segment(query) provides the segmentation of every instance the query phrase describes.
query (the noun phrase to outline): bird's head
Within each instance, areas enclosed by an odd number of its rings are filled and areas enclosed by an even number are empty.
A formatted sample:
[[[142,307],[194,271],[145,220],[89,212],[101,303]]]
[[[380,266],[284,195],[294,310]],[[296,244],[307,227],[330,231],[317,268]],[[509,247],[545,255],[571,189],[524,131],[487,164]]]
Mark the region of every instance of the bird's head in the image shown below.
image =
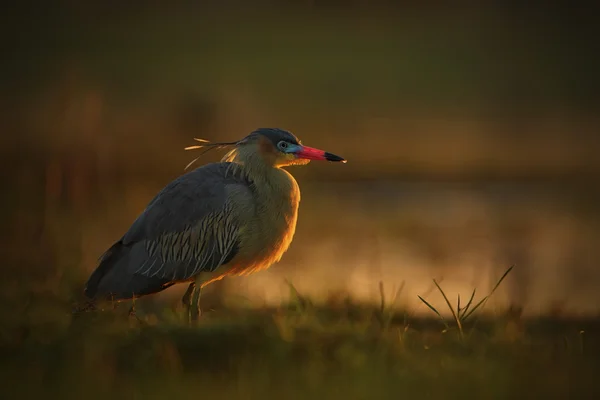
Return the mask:
[[[224,161],[231,161],[246,162],[259,160],[268,166],[279,167],[283,167],[293,165],[306,165],[312,160],[319,160],[335,162],[347,162],[344,158],[322,150],[303,145],[295,135],[288,131],[277,128],[259,128],[248,135],[239,141],[228,143],[210,143],[199,139],[195,139],[203,143],[202,145],[188,147],[187,149],[207,147],[205,148],[236,146],[224,157]]]
[[[343,158],[334,154],[321,150],[303,145],[302,143],[295,135],[288,131],[275,128],[260,128],[251,133],[239,142],[238,146],[248,146],[250,151],[257,152],[264,159],[267,164],[279,167],[294,165],[306,165],[312,160],[319,160],[337,162],[347,162]]]

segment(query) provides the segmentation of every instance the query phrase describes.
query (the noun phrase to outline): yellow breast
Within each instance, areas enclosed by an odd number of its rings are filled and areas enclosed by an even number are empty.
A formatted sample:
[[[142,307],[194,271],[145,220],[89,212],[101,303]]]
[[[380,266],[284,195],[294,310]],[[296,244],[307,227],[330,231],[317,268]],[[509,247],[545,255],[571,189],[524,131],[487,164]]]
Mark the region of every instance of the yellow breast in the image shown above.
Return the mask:
[[[223,275],[245,275],[268,268],[280,260],[289,247],[295,234],[300,198],[300,192],[297,182],[286,170],[276,169],[274,175],[270,177],[269,184],[257,189],[255,213],[241,229],[240,236],[241,238],[238,255],[224,268]]]

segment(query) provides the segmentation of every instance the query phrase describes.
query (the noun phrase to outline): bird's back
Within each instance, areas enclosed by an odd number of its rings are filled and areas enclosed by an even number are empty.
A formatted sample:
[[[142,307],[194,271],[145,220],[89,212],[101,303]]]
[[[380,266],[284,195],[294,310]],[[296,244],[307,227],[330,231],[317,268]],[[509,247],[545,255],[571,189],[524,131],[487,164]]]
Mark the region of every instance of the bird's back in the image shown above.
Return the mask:
[[[205,165],[175,179],[160,191],[136,220],[122,238],[103,254],[97,267],[86,284],[85,293],[89,298],[111,298],[115,300],[132,298],[158,292],[176,283],[192,279],[198,272],[214,270],[230,261],[239,251],[240,240],[239,229],[248,215],[253,213],[254,204],[253,183],[238,164],[221,162]],[[239,203],[243,203],[244,207],[235,207]]]

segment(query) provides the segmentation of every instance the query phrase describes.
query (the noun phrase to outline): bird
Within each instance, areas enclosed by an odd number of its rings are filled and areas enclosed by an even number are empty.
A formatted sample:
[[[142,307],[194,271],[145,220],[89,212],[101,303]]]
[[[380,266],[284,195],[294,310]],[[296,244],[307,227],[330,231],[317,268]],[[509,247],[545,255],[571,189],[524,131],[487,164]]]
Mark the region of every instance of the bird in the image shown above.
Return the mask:
[[[206,164],[179,176],[160,190],[121,238],[102,254],[96,267],[85,284],[84,295],[93,302],[102,299],[120,302],[158,293],[176,284],[189,283],[182,300],[187,312],[188,322],[197,321],[201,313],[200,302],[201,289],[207,285],[228,276],[242,276],[266,269],[279,261],[292,242],[295,233],[301,196],[298,182],[284,167],[305,165],[314,160],[346,163],[345,159],[332,153],[306,146],[291,132],[278,128],[258,128],[238,141],[216,143],[194,138],[200,145],[188,146],[185,150],[204,149],[203,153],[213,149],[230,149],[219,162]]]

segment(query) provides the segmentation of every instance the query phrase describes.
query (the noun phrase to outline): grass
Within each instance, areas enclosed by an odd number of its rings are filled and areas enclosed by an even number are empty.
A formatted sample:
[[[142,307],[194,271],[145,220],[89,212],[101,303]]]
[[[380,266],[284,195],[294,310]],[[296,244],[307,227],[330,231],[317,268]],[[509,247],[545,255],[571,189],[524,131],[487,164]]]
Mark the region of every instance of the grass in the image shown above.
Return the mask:
[[[274,309],[217,309],[205,311],[199,326],[187,327],[177,317],[178,311],[158,306],[150,307],[136,319],[128,316],[128,306],[73,315],[61,302],[52,305],[47,299],[33,299],[26,312],[38,317],[4,326],[0,349],[0,362],[3,398],[26,398],[42,395],[47,398],[162,398],[169,396],[182,399],[219,397],[240,399],[269,398],[303,399],[308,398],[384,399],[401,397],[454,399],[463,398],[499,399],[558,396],[588,398],[597,387],[593,382],[599,367],[600,321],[570,321],[554,319],[527,320],[507,313],[497,315],[483,314],[484,303],[495,290],[474,306],[457,306],[453,315],[459,330],[443,329],[435,319],[419,317],[399,308],[396,302],[404,284],[387,298],[380,284],[381,304],[377,307],[354,303],[349,297],[343,305],[325,306],[316,304],[303,296],[290,284],[290,302]],[[141,300],[138,309],[145,307]]]
[[[476,289],[474,289],[466,305],[462,308],[461,305],[460,294],[457,295],[457,304],[456,309],[453,307],[446,294],[437,281],[433,279],[434,284],[443,297],[447,306],[451,313],[461,340],[465,339],[463,326],[470,316],[481,307],[482,309],[488,300],[498,288],[502,282],[512,270],[515,266],[510,266],[497,282],[489,294],[481,299],[478,303],[471,308],[476,293]],[[440,312],[422,297],[417,297],[439,317],[447,329],[451,328]]]

